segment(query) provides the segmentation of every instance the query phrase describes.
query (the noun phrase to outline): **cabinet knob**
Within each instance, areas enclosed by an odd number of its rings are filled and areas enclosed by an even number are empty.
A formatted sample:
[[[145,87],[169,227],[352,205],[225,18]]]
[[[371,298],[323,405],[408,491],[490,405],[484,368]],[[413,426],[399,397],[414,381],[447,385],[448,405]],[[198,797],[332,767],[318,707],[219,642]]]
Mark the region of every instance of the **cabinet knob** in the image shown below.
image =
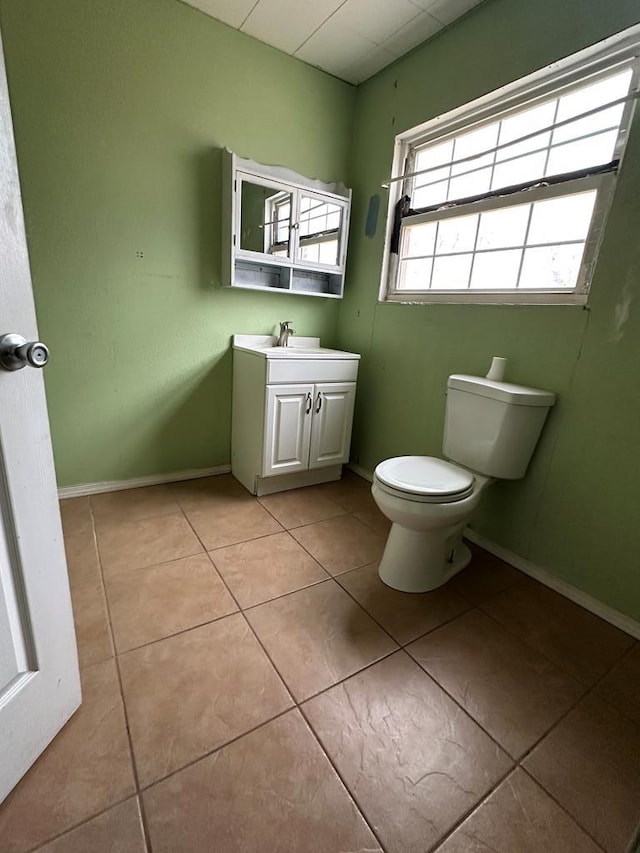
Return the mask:
[[[312,406],[312,397],[311,392],[308,392],[306,398],[306,409],[305,414],[307,415],[311,412]]]
[[[317,398],[316,403],[317,401],[317,405],[315,411],[316,414],[320,412],[322,405],[322,397],[321,392],[318,392]]]

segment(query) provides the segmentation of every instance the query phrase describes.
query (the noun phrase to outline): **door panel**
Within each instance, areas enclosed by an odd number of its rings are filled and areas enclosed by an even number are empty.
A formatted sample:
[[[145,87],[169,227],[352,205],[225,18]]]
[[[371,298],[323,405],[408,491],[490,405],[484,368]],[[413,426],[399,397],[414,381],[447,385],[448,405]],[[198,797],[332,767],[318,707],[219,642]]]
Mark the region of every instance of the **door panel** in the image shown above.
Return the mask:
[[[57,498],[55,478],[42,371],[30,367],[10,372],[0,369],[0,637],[3,650],[0,659],[0,797],[2,801],[80,704],[79,672],[68,581]],[[37,329],[3,57],[0,49],[0,334],[16,333],[37,341]]]
[[[324,383],[315,385],[313,417],[309,462],[309,468],[315,468],[347,462],[349,458],[350,442],[354,408],[356,383]]]
[[[313,385],[295,385],[267,386],[267,404],[264,454],[263,459],[263,476],[296,472],[308,469],[309,449],[312,416],[311,409]]]

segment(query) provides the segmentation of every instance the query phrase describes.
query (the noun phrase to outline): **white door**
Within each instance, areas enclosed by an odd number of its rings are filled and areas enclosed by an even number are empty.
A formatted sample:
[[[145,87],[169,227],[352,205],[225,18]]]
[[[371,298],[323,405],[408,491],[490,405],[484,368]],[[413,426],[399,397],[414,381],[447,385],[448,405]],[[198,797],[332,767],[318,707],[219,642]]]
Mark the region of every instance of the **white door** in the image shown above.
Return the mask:
[[[69,590],[60,521],[42,372],[30,366],[15,370],[0,369],[0,802],[4,799],[80,704],[79,673]],[[0,336],[13,332],[31,341],[38,340],[3,55],[0,47]],[[46,361],[46,349],[20,350],[12,358],[15,342],[4,343],[5,359],[10,366],[26,356],[37,365]]]
[[[315,385],[312,429],[310,447],[309,468],[317,468],[329,465],[337,465],[348,461],[355,400],[356,383],[326,383]]]
[[[308,469],[310,433],[311,433],[313,384],[296,384],[294,385],[267,386],[267,402],[265,440],[263,459],[263,476],[291,473]]]

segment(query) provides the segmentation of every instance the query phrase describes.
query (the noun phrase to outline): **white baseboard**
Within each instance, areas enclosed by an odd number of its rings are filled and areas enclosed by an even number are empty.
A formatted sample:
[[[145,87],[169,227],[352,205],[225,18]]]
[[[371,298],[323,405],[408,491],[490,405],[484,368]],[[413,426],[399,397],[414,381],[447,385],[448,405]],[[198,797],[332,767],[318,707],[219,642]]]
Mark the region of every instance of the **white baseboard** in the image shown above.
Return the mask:
[[[640,640],[640,623],[628,616],[603,603],[560,578],[548,570],[541,567],[511,551],[487,539],[476,531],[467,527],[464,534],[466,538],[529,576],[537,580],[582,607],[635,638]],[[358,464],[350,463],[346,466],[356,474],[369,482],[372,482],[372,473]]]
[[[61,499],[135,488],[153,485],[175,482],[228,473],[232,470],[230,465],[221,465],[209,468],[197,469],[153,475],[125,480],[96,482],[63,487],[58,489],[58,497]]]
[[[640,640],[640,623],[630,617],[603,603],[545,569],[509,550],[487,539],[476,531],[467,527],[464,534],[467,539],[474,543],[577,604],[635,638]]]

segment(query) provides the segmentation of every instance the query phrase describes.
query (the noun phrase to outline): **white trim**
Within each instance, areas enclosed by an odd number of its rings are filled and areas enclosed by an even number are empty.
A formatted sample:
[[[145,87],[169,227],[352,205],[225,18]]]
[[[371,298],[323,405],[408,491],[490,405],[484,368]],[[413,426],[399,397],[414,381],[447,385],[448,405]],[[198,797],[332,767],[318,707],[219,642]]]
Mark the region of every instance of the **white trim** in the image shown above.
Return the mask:
[[[229,473],[231,472],[231,465],[227,464],[208,468],[198,469],[191,469],[183,471],[152,475],[124,480],[96,482],[58,488],[58,498],[61,499],[129,489],[153,485],[176,482]]]
[[[476,531],[468,527],[464,531],[465,538],[529,576],[628,634],[635,638],[640,640],[640,622],[635,620],[575,587],[548,570],[509,550],[487,539]]]
[[[548,570],[535,564],[527,559],[506,548],[493,542],[471,528],[466,526],[464,533],[465,538],[517,569],[536,580],[633,637],[640,640],[640,622],[637,621],[573,586]],[[372,482],[372,473],[358,464],[349,463],[346,467],[367,481]]]

